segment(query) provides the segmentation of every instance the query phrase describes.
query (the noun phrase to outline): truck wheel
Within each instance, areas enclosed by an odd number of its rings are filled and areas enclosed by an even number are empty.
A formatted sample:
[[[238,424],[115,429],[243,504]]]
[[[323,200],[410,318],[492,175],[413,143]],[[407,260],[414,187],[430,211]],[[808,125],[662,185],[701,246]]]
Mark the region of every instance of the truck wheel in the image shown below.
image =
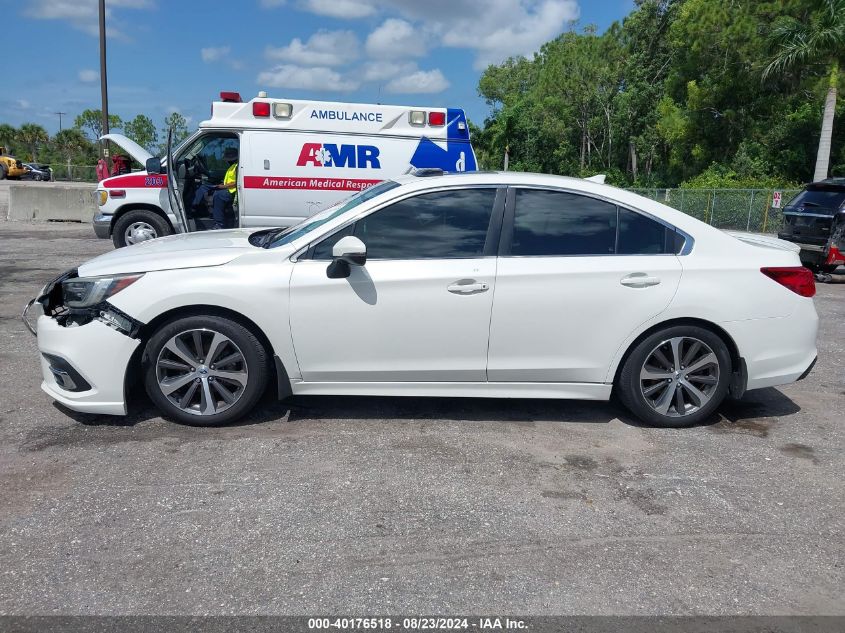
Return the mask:
[[[171,234],[172,230],[167,221],[156,213],[146,210],[133,210],[124,214],[115,222],[112,232],[113,242],[116,248],[120,248]]]
[[[0,180],[5,180],[7,177],[7,169],[5,165],[6,164],[0,164]]]

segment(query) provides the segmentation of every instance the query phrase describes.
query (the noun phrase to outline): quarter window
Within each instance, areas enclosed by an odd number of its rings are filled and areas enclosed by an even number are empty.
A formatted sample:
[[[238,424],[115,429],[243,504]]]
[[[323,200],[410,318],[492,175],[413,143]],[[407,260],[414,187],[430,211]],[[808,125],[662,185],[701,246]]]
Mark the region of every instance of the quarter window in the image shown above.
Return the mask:
[[[426,193],[398,202],[356,221],[354,235],[362,240],[366,246],[368,259],[404,259],[465,258],[482,256],[496,195],[495,188],[479,188]],[[337,241],[333,235],[330,240]]]
[[[638,254],[658,254],[677,253],[684,240],[679,240],[675,231],[654,220],[636,212],[619,207],[619,234],[617,248],[617,254],[627,255]]]
[[[565,192],[524,189],[518,189],[515,194],[514,226],[510,254],[518,256],[591,255],[606,255],[615,253],[617,215],[616,206],[600,200]]]

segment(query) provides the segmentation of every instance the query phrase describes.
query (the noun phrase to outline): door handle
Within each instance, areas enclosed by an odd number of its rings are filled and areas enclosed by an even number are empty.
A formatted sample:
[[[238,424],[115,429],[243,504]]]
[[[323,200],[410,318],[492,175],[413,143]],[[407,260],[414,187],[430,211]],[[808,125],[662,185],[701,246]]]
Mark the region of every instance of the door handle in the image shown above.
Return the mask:
[[[487,283],[479,282],[473,279],[461,279],[446,287],[450,293],[465,295],[480,293],[489,290],[489,286]]]
[[[623,278],[619,281],[623,286],[634,288],[643,288],[657,285],[661,283],[661,279],[657,277],[647,275],[646,273],[633,273]]]

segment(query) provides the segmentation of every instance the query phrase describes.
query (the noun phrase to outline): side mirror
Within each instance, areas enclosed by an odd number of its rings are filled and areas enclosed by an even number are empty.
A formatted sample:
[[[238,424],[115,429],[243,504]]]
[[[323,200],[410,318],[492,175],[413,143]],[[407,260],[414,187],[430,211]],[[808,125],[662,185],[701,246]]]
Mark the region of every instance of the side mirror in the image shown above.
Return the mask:
[[[147,160],[145,164],[145,168],[148,174],[161,174],[162,172],[161,159],[157,157],[152,157]]]
[[[334,245],[332,250],[333,260],[327,269],[327,278],[345,278],[349,277],[351,270],[351,265],[362,266],[366,264],[366,246],[360,239],[353,236],[347,236],[342,238]]]

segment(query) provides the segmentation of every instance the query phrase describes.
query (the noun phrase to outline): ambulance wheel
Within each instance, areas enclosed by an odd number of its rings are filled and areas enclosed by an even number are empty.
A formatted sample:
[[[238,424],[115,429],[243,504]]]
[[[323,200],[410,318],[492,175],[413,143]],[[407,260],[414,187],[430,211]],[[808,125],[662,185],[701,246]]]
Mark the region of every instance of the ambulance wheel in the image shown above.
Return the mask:
[[[132,210],[124,214],[115,222],[112,233],[113,242],[116,248],[120,248],[171,234],[172,230],[167,221],[156,213],[146,210]]]

